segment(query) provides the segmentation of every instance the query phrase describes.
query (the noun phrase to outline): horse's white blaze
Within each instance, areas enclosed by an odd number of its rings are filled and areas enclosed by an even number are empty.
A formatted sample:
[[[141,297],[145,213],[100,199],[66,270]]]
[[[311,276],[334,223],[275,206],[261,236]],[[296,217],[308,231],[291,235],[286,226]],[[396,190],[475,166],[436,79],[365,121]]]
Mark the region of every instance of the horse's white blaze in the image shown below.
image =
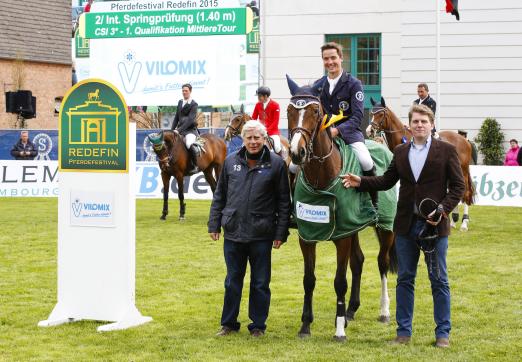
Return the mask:
[[[335,336],[338,337],[344,337],[346,336],[345,331],[345,317],[341,316],[339,318],[339,315],[336,319],[336,331]]]
[[[291,145],[291,153],[297,155],[298,153],[298,147],[302,136],[301,133],[297,132],[292,138]],[[299,116],[298,123],[297,127],[302,127],[303,120],[305,112],[305,109],[300,109],[299,112]]]
[[[387,282],[387,278],[384,274],[381,279],[381,289],[380,310],[380,315],[383,316],[389,317],[390,313],[389,309],[390,301],[388,293]]]

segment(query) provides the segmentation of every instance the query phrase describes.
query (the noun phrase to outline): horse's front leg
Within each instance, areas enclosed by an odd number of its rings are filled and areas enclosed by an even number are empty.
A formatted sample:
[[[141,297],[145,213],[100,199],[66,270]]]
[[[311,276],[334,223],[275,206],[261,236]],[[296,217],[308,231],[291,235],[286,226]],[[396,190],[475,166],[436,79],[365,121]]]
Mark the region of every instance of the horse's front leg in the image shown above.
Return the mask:
[[[345,329],[347,326],[346,309],[345,298],[348,287],[347,277],[346,276],[348,263],[350,256],[352,237],[341,239],[334,242],[337,250],[337,266],[334,285],[337,298],[336,313],[336,318],[335,322],[336,330],[334,337],[335,340],[342,342],[346,341]]]
[[[316,280],[315,273],[316,249],[316,243],[307,243],[300,239],[299,241],[303,257],[304,265],[304,270],[303,285],[305,294],[304,295],[304,299],[303,310],[301,319],[302,325],[298,333],[299,338],[311,337],[311,333],[310,326],[314,319],[312,306],[313,294]]]
[[[163,207],[162,214],[160,218],[162,220],[166,220],[166,216],[168,215],[168,198],[170,187],[170,177],[167,173],[162,171],[161,174],[162,179],[163,183]]]
[[[346,314],[348,320],[354,320],[354,316],[360,305],[360,290],[361,278],[364,260],[364,255],[360,247],[358,236],[358,234],[354,234],[352,237],[352,241],[350,259],[350,267],[352,275],[352,282],[350,298],[349,305]]]
[[[469,220],[470,222],[469,215],[469,205],[465,203],[464,204],[463,212],[462,223],[460,229],[462,231],[468,231],[469,225],[468,227]]]
[[[380,323],[390,323],[390,312],[389,308],[390,304],[390,300],[388,292],[387,277],[387,273],[391,270],[392,272],[397,270],[394,242],[394,235],[392,231],[380,229],[376,229],[376,233],[379,241],[380,247],[378,258],[378,264],[381,280],[380,314],[378,320]]]
[[[184,178],[183,174],[179,173],[175,176],[177,182],[178,190],[178,197],[180,205],[179,214],[179,220],[184,222],[185,218],[185,213],[186,205],[184,202]]]

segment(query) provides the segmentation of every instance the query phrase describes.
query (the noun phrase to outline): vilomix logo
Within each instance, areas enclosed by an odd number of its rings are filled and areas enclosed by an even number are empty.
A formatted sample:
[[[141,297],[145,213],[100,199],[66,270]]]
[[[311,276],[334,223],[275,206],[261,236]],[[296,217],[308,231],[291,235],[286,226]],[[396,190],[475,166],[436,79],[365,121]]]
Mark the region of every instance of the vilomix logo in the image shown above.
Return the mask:
[[[206,60],[197,59],[181,60],[171,59],[169,60],[153,60],[144,62],[146,71],[149,76],[163,76],[186,75],[206,75]],[[143,65],[142,61],[137,61],[136,54],[133,50],[127,50],[124,55],[124,60],[118,63],[118,70],[124,89],[126,93],[134,93],[136,88]]]
[[[75,199],[73,203],[72,202],[72,207],[73,213],[75,216],[76,217],[80,217],[82,208],[82,205],[79,199]]]

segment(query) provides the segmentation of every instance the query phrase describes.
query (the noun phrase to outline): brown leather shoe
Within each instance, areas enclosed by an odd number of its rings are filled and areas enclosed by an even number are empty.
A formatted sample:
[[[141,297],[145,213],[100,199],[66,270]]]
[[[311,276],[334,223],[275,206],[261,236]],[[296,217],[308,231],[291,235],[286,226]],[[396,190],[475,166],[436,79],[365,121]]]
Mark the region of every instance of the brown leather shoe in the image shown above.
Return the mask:
[[[254,329],[250,331],[250,335],[253,337],[257,338],[261,337],[266,333],[262,330],[258,329]]]
[[[222,326],[222,327],[216,334],[216,336],[221,336],[219,337],[227,336],[234,333],[237,333],[238,331],[226,326]]]
[[[397,337],[389,343],[394,344],[403,344],[401,345],[409,344],[411,340],[411,337],[407,336],[397,336]]]
[[[447,338],[436,338],[436,340],[435,347],[442,348],[449,348],[450,344],[449,343],[449,339]]]

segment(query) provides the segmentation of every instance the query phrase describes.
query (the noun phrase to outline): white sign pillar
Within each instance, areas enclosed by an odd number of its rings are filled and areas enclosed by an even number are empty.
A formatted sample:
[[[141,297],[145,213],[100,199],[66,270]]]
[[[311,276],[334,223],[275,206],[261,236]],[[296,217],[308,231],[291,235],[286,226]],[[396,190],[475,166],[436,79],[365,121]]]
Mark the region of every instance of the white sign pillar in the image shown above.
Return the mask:
[[[58,290],[58,302],[47,319],[37,324],[42,327],[52,326],[84,319],[108,321],[114,322],[97,328],[99,332],[123,329],[149,322],[153,318],[142,316],[135,306],[135,228],[136,212],[135,208],[136,142],[136,125],[130,122],[128,131],[129,141],[128,173],[66,172],[59,172],[58,231],[58,264],[57,268]]]

